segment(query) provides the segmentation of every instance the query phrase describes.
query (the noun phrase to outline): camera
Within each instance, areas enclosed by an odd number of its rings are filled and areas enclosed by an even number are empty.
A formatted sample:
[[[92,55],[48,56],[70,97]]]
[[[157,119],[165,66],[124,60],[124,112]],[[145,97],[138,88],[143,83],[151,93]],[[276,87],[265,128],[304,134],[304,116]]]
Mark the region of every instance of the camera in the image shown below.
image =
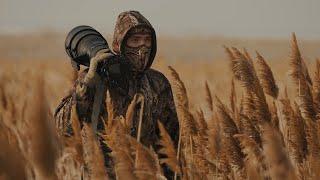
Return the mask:
[[[71,59],[72,64],[79,70],[80,65],[90,67],[90,61],[97,53],[99,50],[106,49],[111,51],[106,40],[98,31],[91,27],[86,25],[82,25],[74,28],[69,32],[66,38],[65,43],[65,49],[68,55]],[[113,80],[121,78],[123,73],[128,71],[128,64],[125,59],[118,55],[114,55],[114,56],[103,62],[103,64],[98,65],[97,72],[100,76],[104,76],[108,78]]]

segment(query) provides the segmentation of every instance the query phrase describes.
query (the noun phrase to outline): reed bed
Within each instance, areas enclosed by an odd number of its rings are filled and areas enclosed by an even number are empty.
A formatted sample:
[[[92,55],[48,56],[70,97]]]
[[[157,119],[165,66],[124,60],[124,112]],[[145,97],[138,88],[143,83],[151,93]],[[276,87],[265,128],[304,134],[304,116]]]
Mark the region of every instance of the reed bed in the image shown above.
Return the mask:
[[[134,138],[129,135],[133,115],[136,105],[143,102],[143,95],[137,94],[133,99],[124,117],[114,117],[112,104],[109,100],[109,95],[105,100],[109,116],[104,120],[105,132],[96,134],[89,124],[80,125],[75,107],[72,108],[71,116],[72,120],[73,136],[67,137],[59,135],[54,128],[52,110],[49,100],[50,96],[45,88],[50,82],[40,73],[23,72],[23,76],[8,72],[3,72],[0,77],[0,179],[155,179],[166,179],[162,166],[166,165],[174,174],[173,179],[299,179],[318,179],[320,171],[320,61],[317,59],[312,74],[308,68],[298,44],[297,37],[293,33],[290,44],[291,52],[288,56],[288,76],[291,81],[284,85],[278,85],[276,79],[267,59],[257,51],[254,58],[247,50],[234,47],[224,47],[229,67],[232,73],[227,87],[230,93],[223,101],[211,87],[210,78],[203,80],[203,87],[202,106],[195,105],[191,99],[199,94],[191,93],[181,78],[185,75],[169,65],[167,74],[172,86],[180,126],[179,143],[176,149],[164,126],[158,120],[158,125],[161,137],[158,150],[142,145],[139,138]],[[113,151],[110,153],[112,169],[106,169],[101,148],[101,142],[105,143]],[[75,77],[70,71],[70,83]],[[288,90],[294,92],[289,97]],[[148,119],[140,119],[141,124]]]

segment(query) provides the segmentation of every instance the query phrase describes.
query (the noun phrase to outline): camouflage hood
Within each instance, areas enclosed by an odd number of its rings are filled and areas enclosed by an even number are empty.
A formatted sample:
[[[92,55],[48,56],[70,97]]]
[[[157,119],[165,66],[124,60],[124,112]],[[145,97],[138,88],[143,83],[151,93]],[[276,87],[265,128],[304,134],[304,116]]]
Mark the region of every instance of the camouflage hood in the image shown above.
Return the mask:
[[[118,54],[122,55],[124,50],[126,40],[128,37],[128,33],[132,28],[137,27],[142,27],[140,26],[146,27],[151,30],[152,43],[151,50],[150,58],[149,59],[146,67],[145,70],[149,68],[151,66],[156,54],[157,48],[156,36],[154,28],[152,26],[148,20],[137,11],[126,11],[119,14],[119,15],[117,19],[114,32],[112,48],[115,53]]]

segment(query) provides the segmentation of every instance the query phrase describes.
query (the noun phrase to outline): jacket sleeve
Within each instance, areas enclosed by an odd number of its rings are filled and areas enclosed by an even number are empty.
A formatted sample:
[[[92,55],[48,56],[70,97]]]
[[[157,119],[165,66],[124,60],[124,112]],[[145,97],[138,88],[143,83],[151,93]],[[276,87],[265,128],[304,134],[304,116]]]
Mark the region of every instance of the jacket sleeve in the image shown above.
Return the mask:
[[[80,74],[78,78],[75,82],[73,86],[73,89],[71,90],[69,95],[62,99],[61,103],[58,106],[55,111],[54,117],[57,130],[58,130],[59,134],[70,135],[72,135],[71,112],[72,106],[75,105],[77,110],[79,120],[81,123],[85,121],[86,122],[90,122],[90,120],[92,109],[95,89],[91,87],[88,86],[84,81],[84,77],[86,73],[85,71]]]
[[[179,124],[176,109],[175,105],[172,91],[171,86],[167,80],[165,89],[162,92],[160,96],[164,104],[164,108],[161,116],[162,116],[160,120],[164,125],[174,143],[177,149],[179,137]]]

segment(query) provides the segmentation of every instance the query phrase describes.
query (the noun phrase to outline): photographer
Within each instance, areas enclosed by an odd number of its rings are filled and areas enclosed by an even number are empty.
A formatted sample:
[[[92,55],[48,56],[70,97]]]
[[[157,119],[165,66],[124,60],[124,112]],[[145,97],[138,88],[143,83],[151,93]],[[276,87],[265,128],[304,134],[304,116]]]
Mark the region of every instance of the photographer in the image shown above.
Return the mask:
[[[104,101],[98,108],[94,109],[94,102],[96,91],[101,90],[105,91],[108,89],[114,110],[115,116],[121,115],[125,116],[128,106],[136,93],[141,93],[144,97],[143,121],[141,131],[141,143],[148,147],[151,146],[155,147],[156,142],[160,139],[157,129],[157,120],[161,120],[177,147],[178,142],[179,126],[172,93],[171,87],[168,80],[162,73],[150,68],[156,54],[157,47],[155,31],[146,18],[136,11],[126,11],[119,15],[116,23],[113,40],[112,47],[114,54],[109,50],[105,49],[100,50],[96,54],[90,61],[89,69],[87,69],[80,74],[74,85],[74,89],[70,95],[64,98],[58,107],[55,114],[56,123],[60,131],[65,134],[72,133],[70,115],[72,103],[75,103],[80,121],[91,121],[93,111],[98,112],[100,116],[105,116],[107,112],[104,105]],[[105,89],[102,84],[106,81],[104,76],[99,76],[97,70],[99,63],[114,57],[123,57],[129,64],[129,69],[123,76],[120,82],[113,85],[108,85]],[[135,111],[133,119],[133,126],[131,136],[137,136],[139,113]],[[106,92],[103,92],[100,98],[104,100]]]

